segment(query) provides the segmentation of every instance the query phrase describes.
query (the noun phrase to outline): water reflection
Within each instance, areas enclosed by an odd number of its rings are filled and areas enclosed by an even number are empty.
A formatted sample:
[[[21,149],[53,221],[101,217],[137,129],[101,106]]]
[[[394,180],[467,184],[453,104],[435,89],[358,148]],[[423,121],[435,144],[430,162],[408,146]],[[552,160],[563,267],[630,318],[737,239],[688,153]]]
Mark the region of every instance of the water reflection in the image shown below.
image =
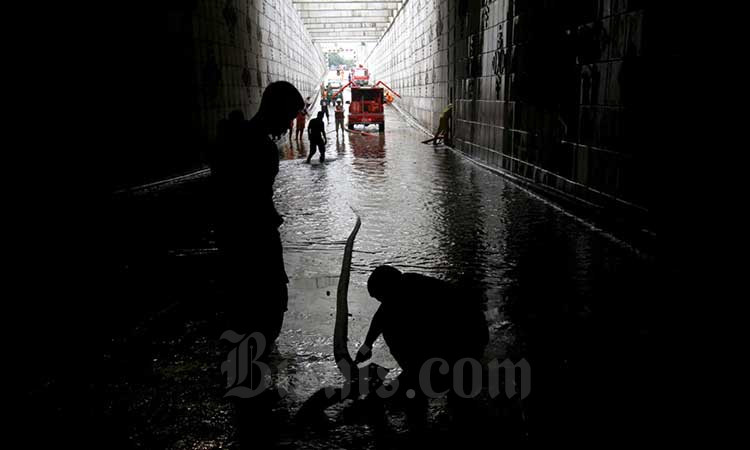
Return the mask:
[[[496,311],[491,323],[492,336],[487,352],[490,357],[528,358],[533,370],[533,389],[528,401],[532,434],[558,437],[585,424],[603,430],[647,402],[647,376],[642,360],[648,352],[648,315],[655,278],[654,263],[642,259],[546,203],[443,148],[419,144],[423,137],[386,109],[387,133],[329,135],[328,153],[336,156],[324,164],[302,164],[310,144],[282,139],[278,148],[283,158],[275,187],[276,204],[286,220],[281,229],[288,269],[295,268],[289,288],[306,291],[301,306],[290,309],[280,347],[288,369],[277,373],[279,384],[298,383],[298,397],[290,397],[284,405],[290,412],[321,386],[340,383],[331,355],[332,303],[324,290],[333,290],[340,267],[343,244],[354,221],[352,207],[362,216],[363,224],[355,245],[351,286],[361,289],[370,271],[380,263],[478,286],[488,295],[488,309]],[[211,225],[208,215],[211,205],[204,185],[185,185],[178,191],[140,198],[132,207],[120,206],[123,237],[120,241],[122,284],[129,288],[111,303],[125,306],[126,314],[116,314],[123,330],[138,320],[144,324],[142,348],[130,343],[112,351],[111,391],[136,391],[133,403],[115,400],[146,432],[130,438],[146,448],[150,434],[160,438],[155,448],[171,446],[177,438],[194,443],[213,435],[218,442],[228,442],[225,406],[217,393],[206,391],[204,377],[214,369],[217,352],[210,344],[221,331],[208,330],[215,294]],[[321,449],[356,439],[367,432],[342,426],[328,437],[319,439]],[[121,382],[122,369],[132,366],[131,354],[138,354],[151,378],[128,374]],[[144,320],[136,314],[164,309],[159,320]],[[351,338],[364,336],[363,325],[353,319]],[[365,305],[351,305],[357,319],[368,316]],[[151,403],[170,413],[154,421]],[[322,299],[308,298],[307,288],[323,290]],[[206,411],[206,419],[193,411]],[[165,309],[174,301],[177,309]],[[170,394],[159,398],[159,390]]]
[[[355,132],[353,132],[349,134],[349,144],[351,148],[353,156],[356,158],[374,159],[385,158],[386,154],[385,149],[385,133],[374,133],[366,135]]]
[[[304,140],[296,140],[294,139],[290,140],[286,138],[282,138],[277,144],[279,151],[280,159],[285,160],[290,160],[304,158],[307,156],[306,146]]]
[[[312,180],[294,164],[284,163],[278,181],[277,202],[289,216],[282,235],[287,245],[299,246],[300,228],[320,227],[328,230],[314,237],[328,243],[344,241],[354,221],[350,206],[362,214],[363,226],[357,239],[353,270],[363,277],[379,264],[387,263],[411,271],[469,283],[486,291],[489,309],[495,311],[489,354],[496,357],[528,358],[535,372],[534,426],[542,430],[563,430],[582,420],[606,426],[596,412],[610,409],[596,393],[611,383],[629,384],[617,398],[625,406],[616,414],[632,413],[643,396],[643,373],[636,378],[617,368],[619,354],[646,355],[649,351],[643,334],[655,273],[653,262],[643,259],[579,221],[498,176],[477,167],[451,151],[419,144],[420,136],[387,109],[387,135],[367,136],[349,133],[340,144],[345,146],[343,157],[325,168],[331,182],[316,189],[306,187]],[[339,258],[334,258],[329,266],[324,263],[316,267],[323,273],[337,273]]]
[[[481,289],[485,278],[487,257],[485,232],[486,226],[485,216],[487,211],[482,207],[483,195],[482,190],[478,184],[476,171],[454,162],[455,154],[449,154],[441,158],[441,179],[434,182],[451,187],[440,191],[437,208],[441,213],[439,217],[441,223],[443,247],[450,268],[447,273],[448,278],[461,281]]]
[[[500,189],[502,182],[495,176],[481,172],[451,152],[421,145],[417,134],[389,108],[386,114],[388,132],[369,135],[350,133],[335,143],[339,159],[324,167],[332,182],[323,185],[291,161],[283,162],[277,182],[277,204],[288,219],[281,233],[289,244],[296,244],[301,238],[310,243],[311,228],[330,227],[323,242],[342,241],[349,231],[353,207],[363,216],[363,228],[358,238],[357,249],[365,252],[355,256],[355,270],[365,273],[379,264],[387,262],[407,269],[476,282],[491,278],[489,285],[498,286],[503,275],[496,272],[487,274],[485,268],[491,262],[488,253],[501,247],[498,242],[488,243],[484,235],[488,225],[483,217],[497,213],[487,207]],[[481,186],[490,179],[490,186]]]
[[[346,148],[345,142],[344,141],[344,137],[340,137],[338,133],[336,133],[335,140],[335,144],[336,152],[339,157],[341,157],[345,154]]]

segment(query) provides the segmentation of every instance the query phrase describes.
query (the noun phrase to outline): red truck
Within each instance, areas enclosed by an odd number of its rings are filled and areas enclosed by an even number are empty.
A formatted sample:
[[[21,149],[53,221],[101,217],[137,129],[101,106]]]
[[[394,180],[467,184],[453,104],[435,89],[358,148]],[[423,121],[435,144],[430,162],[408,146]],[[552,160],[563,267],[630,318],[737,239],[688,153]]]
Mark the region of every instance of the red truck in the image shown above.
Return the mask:
[[[385,130],[384,117],[384,92],[383,88],[377,87],[362,87],[353,85],[351,88],[351,101],[349,102],[348,128],[352,130],[356,124],[365,124],[363,125],[377,124],[381,132]]]
[[[350,81],[331,96],[334,101],[341,96],[346,88],[350,86],[351,94],[351,101],[346,102],[349,106],[349,118],[347,126],[349,130],[353,130],[355,124],[365,124],[363,125],[377,124],[381,132],[385,130],[384,118],[384,105],[385,101],[384,94],[384,87],[390,92],[400,98],[401,96],[380,80],[372,87],[356,85],[353,81]],[[383,87],[379,87],[382,83]]]
[[[352,68],[351,73],[350,81],[355,85],[362,86],[366,86],[369,82],[369,71],[360,64],[358,67]]]

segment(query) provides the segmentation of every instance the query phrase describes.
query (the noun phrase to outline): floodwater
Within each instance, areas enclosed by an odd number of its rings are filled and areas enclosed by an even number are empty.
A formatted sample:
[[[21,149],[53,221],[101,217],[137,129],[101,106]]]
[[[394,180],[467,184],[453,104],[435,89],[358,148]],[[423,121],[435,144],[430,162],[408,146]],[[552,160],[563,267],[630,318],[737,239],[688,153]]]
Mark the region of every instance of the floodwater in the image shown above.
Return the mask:
[[[337,137],[330,131],[325,163],[303,163],[310,144],[280,142],[281,169],[276,181],[275,204],[286,220],[281,230],[290,282],[290,307],[278,345],[276,382],[293,391],[276,406],[273,413],[281,425],[278,442],[281,448],[377,448],[400,447],[405,429],[403,414],[395,409],[390,416],[391,438],[379,439],[367,424],[347,422],[343,404],[328,409],[326,425],[308,428],[294,422],[294,415],[304,401],[322,386],[342,384],[332,354],[333,300],[345,241],[359,213],[362,221],[352,260],[350,349],[356,350],[376,305],[364,288],[368,273],[380,263],[478,287],[485,293],[491,340],[485,359],[527,359],[532,371],[531,395],[522,402],[486,402],[490,423],[488,439],[517,443],[553,439],[567,443],[627,424],[635,428],[647,391],[651,326],[648,312],[655,275],[655,256],[636,250],[444,147],[420,144],[426,137],[388,107],[384,135],[372,126],[368,134],[352,133]],[[112,307],[118,318],[107,337],[104,377],[100,394],[114,434],[137,448],[232,448],[236,441],[231,404],[224,399],[219,364],[229,348],[218,342],[217,311],[211,305],[216,293],[215,252],[204,176],[182,183],[117,199],[120,228],[117,269],[118,291],[113,293]],[[439,400],[432,404],[430,418],[439,432],[448,414]],[[381,339],[375,350],[375,361],[387,367],[396,367]]]

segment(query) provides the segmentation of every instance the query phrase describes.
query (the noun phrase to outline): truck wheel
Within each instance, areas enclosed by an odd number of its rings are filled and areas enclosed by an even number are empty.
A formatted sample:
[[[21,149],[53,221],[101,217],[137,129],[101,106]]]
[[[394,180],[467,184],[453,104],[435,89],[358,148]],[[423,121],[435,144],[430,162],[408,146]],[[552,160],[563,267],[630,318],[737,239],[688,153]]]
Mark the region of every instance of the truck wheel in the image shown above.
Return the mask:
[[[347,126],[349,130],[353,130],[354,129],[354,125],[352,123],[348,123],[348,125]]]
[[[384,123],[380,123],[379,126],[379,131],[382,132],[384,131],[385,127]]]

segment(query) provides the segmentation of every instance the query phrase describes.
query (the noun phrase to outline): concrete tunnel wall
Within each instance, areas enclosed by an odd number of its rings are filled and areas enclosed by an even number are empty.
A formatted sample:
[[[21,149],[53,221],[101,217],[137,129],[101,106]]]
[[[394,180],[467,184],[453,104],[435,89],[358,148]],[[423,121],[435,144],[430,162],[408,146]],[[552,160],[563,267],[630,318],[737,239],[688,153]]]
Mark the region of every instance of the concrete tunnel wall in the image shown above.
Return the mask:
[[[448,103],[454,103],[454,147],[470,158],[538,186],[552,194],[599,211],[617,211],[650,223],[649,212],[655,205],[653,168],[659,148],[650,128],[650,107],[669,120],[660,119],[666,133],[684,117],[684,75],[674,70],[674,60],[684,57],[679,50],[687,46],[679,28],[688,24],[679,17],[676,7],[672,12],[665,6],[645,7],[646,2],[621,0],[553,1],[515,0],[408,0],[366,61],[375,79],[384,81],[404,97],[396,102],[429,130],[436,130],[440,113]]]
[[[694,54],[702,35],[691,30],[690,8],[679,8],[668,2],[653,4],[635,0],[408,0],[366,61],[375,79],[383,80],[404,96],[396,103],[431,130],[436,128],[439,114],[447,103],[454,102],[455,148],[470,158],[599,211],[622,210],[653,222],[658,181],[666,175],[661,164],[684,164],[684,148],[695,146],[685,124],[700,125],[692,100],[696,85]],[[304,95],[313,95],[326,69],[323,56],[311,40],[290,0],[169,0],[165,22],[162,10],[144,11],[133,8],[118,11],[116,34],[123,37],[117,53],[123,62],[102,73],[101,80],[112,80],[119,116],[114,138],[106,135],[113,159],[108,182],[115,188],[153,181],[205,166],[218,120],[237,107],[250,116],[255,112],[264,85],[273,80],[286,79],[298,86]]]
[[[154,96],[166,99],[165,104],[159,103],[158,119],[154,120],[158,129],[159,142],[137,143],[116,156],[116,170],[112,181],[115,186],[125,186],[156,180],[206,166],[209,152],[215,138],[217,122],[234,109],[241,109],[249,119],[257,110],[263,90],[272,81],[285,80],[294,84],[304,96],[314,96],[327,69],[323,55],[303,26],[301,18],[290,0],[190,0],[169,2],[167,14],[168,40],[158,56],[164,65],[166,75]],[[164,40],[159,36],[152,36],[150,46],[156,47]],[[133,26],[142,34],[138,23]]]

